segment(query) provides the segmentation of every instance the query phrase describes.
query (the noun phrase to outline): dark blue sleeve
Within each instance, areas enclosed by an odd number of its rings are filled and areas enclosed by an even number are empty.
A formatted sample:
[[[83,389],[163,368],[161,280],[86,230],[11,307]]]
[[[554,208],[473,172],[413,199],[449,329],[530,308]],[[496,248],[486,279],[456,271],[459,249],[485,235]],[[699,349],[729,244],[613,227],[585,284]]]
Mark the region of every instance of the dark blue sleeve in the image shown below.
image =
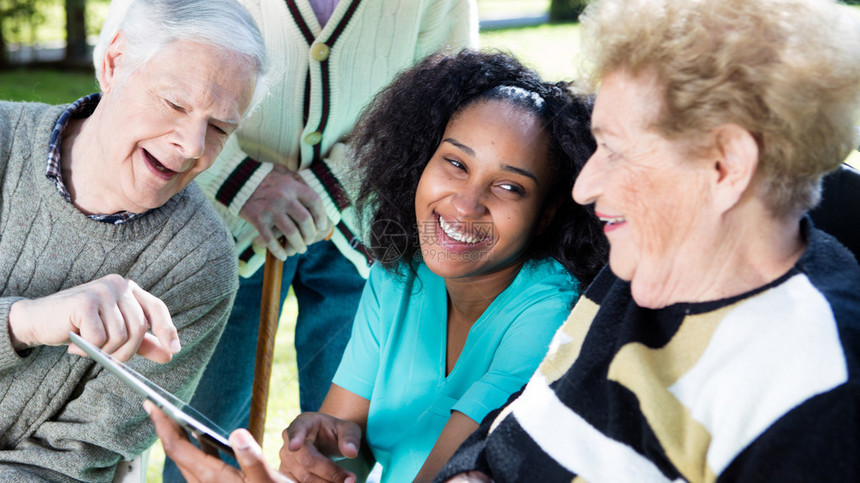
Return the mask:
[[[506,403],[501,407],[489,413],[483,420],[478,429],[465,440],[436,477],[433,483],[442,483],[459,474],[471,471],[480,471],[492,477],[492,473],[485,452],[489,430],[496,418],[504,409],[522,393],[524,388],[510,396]]]
[[[741,453],[734,460],[718,477],[718,481],[844,482],[860,480],[860,393],[857,383],[848,382],[832,390],[809,399],[783,416]]]

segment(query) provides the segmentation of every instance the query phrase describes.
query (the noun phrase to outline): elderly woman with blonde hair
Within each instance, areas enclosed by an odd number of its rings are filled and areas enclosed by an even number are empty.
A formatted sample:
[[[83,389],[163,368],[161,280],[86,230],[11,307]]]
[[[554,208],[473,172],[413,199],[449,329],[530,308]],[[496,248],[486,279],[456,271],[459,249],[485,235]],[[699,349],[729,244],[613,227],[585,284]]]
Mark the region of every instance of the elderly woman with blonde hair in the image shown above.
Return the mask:
[[[844,245],[814,227],[806,213],[818,203],[821,176],[838,167],[854,145],[860,90],[860,23],[855,12],[830,0],[601,0],[589,5],[582,22],[597,92],[591,127],[599,146],[576,181],[572,197],[581,204],[594,204],[610,243],[609,266],[594,281],[557,334],[545,360],[518,397],[488,417],[452,458],[436,480],[493,481],[693,481],[733,480],[856,481],[860,478],[860,337],[860,266]]]

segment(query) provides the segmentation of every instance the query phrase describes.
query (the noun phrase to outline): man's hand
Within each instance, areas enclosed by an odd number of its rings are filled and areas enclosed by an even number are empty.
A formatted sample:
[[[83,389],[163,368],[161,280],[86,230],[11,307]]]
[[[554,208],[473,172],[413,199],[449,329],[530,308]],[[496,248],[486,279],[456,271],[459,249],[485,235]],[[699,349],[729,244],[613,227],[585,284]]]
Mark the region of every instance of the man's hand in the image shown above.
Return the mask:
[[[190,443],[184,431],[150,401],[144,401],[144,407],[153,422],[166,454],[174,461],[188,482],[241,482],[256,483],[289,482],[287,478],[268,466],[262,457],[262,450],[247,430],[238,429],[232,433],[229,440],[241,469],[241,471],[225,463],[215,456],[209,455]]]
[[[281,466],[279,471],[297,481],[356,482],[356,476],[335,464],[330,458],[335,457],[357,458],[361,440],[361,428],[352,421],[338,419],[322,413],[301,413],[283,433],[284,445],[280,451]]]
[[[257,229],[260,235],[258,240],[267,246],[270,251],[281,260],[292,254],[305,252],[308,245],[324,239],[331,233],[333,225],[326,215],[323,203],[319,195],[303,181],[298,174],[280,165],[275,165],[273,169],[263,180],[242,208],[239,214]],[[285,246],[279,239],[283,236],[285,240]]]
[[[117,275],[108,276],[37,299],[23,299],[11,304],[8,323],[10,336],[16,351],[40,345],[58,346],[69,343],[69,332],[74,332],[120,361],[128,360],[136,353],[156,362],[167,363],[180,349],[178,334],[167,308],[161,300],[142,289],[134,282]],[[84,356],[84,352],[72,344],[68,352]],[[151,327],[153,334],[146,332]]]

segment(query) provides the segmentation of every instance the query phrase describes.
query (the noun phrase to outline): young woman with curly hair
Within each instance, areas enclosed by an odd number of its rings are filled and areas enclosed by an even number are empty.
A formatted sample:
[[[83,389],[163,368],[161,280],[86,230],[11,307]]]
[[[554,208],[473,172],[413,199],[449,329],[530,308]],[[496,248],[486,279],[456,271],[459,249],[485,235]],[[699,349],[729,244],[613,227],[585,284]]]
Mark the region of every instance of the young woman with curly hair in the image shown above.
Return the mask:
[[[362,440],[383,468],[383,482],[431,478],[489,411],[500,405],[525,383],[545,353],[552,335],[565,319],[582,286],[591,280],[605,259],[604,235],[595,217],[570,199],[574,178],[596,147],[589,131],[590,102],[571,93],[566,83],[548,84],[508,55],[465,51],[457,55],[434,55],[402,75],[376,98],[359,123],[351,141],[360,164],[359,210],[369,231],[369,246],[379,263],[372,270],[357,315],[351,339],[329,393],[319,413],[303,413],[290,426],[280,468],[300,481],[308,474],[337,474],[326,460],[307,457],[315,453],[353,455]]]
[[[344,481],[355,475],[334,464],[329,457],[357,458],[359,452],[382,463],[384,481],[430,480],[489,411],[501,405],[526,382],[547,350],[550,339],[569,313],[580,292],[606,261],[606,245],[600,224],[588,209],[572,203],[570,193],[576,176],[596,147],[589,130],[590,100],[572,94],[567,83],[548,84],[508,55],[465,51],[455,55],[435,54],[400,76],[376,97],[361,119],[350,142],[360,166],[358,208],[370,233],[366,237],[378,263],[372,268],[355,321],[352,336],[328,394],[319,412],[300,414],[285,432],[280,471],[298,481]]]

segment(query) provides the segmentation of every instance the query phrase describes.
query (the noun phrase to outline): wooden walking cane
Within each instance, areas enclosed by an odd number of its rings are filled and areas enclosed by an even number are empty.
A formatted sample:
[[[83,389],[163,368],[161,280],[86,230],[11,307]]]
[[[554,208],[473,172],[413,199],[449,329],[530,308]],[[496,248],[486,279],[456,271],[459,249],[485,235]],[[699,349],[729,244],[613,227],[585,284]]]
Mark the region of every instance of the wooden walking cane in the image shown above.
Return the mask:
[[[275,337],[280,313],[281,287],[283,268],[283,262],[267,250],[264,272],[259,329],[249,423],[249,431],[262,447],[263,440],[270,381],[273,359]]]

